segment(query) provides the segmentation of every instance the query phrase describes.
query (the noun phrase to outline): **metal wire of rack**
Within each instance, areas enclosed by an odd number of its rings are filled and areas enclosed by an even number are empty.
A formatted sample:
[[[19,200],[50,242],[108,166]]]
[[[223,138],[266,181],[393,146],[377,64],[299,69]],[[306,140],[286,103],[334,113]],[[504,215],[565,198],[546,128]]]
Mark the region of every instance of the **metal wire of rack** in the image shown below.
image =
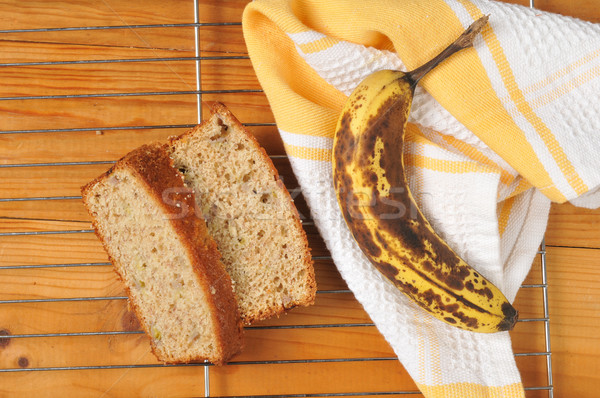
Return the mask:
[[[13,62],[0,63],[0,67],[53,66],[75,64],[129,63],[194,61],[196,70],[196,86],[194,90],[178,91],[95,93],[67,95],[13,96],[0,97],[0,101],[12,101],[145,96],[195,95],[197,107],[197,122],[202,121],[202,104],[204,95],[211,94],[261,92],[253,89],[217,90],[202,90],[202,61],[210,60],[223,61],[235,59],[249,59],[246,55],[202,56],[200,35],[202,27],[209,26],[221,27],[228,26],[240,26],[241,22],[200,23],[199,0],[193,0],[194,23],[123,25],[0,30],[0,34],[9,33],[39,33],[69,31],[82,31],[163,28],[194,28],[194,57],[171,57],[53,61]],[[552,365],[552,353],[550,343],[550,320],[548,304],[548,290],[545,243],[542,243],[539,253],[541,264],[541,283],[521,285],[525,289],[540,289],[543,299],[543,317],[520,319],[519,322],[539,322],[544,324],[544,351],[517,353],[515,357],[546,357],[547,383],[539,386],[525,387],[527,391],[546,391],[549,398],[553,398]],[[175,364],[138,364],[83,366],[30,367],[0,368],[0,374],[15,372],[39,372],[143,368],[186,367],[204,367],[204,397],[211,397],[211,364],[207,363]],[[23,134],[123,130],[166,129],[191,128],[196,124],[158,124],[156,125],[114,126],[4,130],[0,134]],[[101,331],[3,335],[0,330],[0,347],[5,339],[14,339],[91,336],[109,336],[139,334],[144,332],[137,331]],[[235,365],[293,364],[307,364],[328,362],[367,361],[395,361],[395,356],[377,357],[321,359],[299,359],[268,361],[233,361]],[[256,397],[301,397],[410,395],[421,394],[417,391],[360,391],[362,392],[271,395],[252,395]],[[102,297],[49,298],[33,299],[0,300],[0,306],[13,304],[50,302],[55,303],[81,301],[127,300],[127,296],[107,296]],[[29,269],[33,271],[44,268],[93,267],[110,266],[109,262],[81,262],[32,265],[12,265],[0,267],[0,272],[12,269]],[[86,161],[58,162],[3,164],[0,168],[47,167],[104,164],[110,165],[115,161]],[[292,328],[296,329],[375,326],[371,323],[344,323],[340,324],[266,326],[256,326],[252,329],[273,329]],[[92,229],[50,231],[0,232],[0,237],[26,235],[76,234],[94,233]],[[0,198],[0,202],[41,201],[80,199],[80,196],[43,196],[33,197]],[[317,294],[351,293],[346,289],[319,290]],[[274,126],[270,123],[243,123],[247,126]],[[332,261],[331,256],[315,256],[316,260]],[[286,159],[286,155],[273,155],[272,158]],[[534,1],[530,0],[530,7],[534,8]],[[311,225],[310,219],[303,225]]]

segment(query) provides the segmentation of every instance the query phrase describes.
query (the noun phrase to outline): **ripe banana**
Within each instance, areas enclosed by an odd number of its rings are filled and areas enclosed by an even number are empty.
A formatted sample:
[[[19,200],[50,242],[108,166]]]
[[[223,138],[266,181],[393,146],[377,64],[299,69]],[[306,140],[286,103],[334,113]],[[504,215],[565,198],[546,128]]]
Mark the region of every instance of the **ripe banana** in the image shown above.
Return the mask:
[[[363,252],[377,269],[394,283],[396,287],[440,320],[463,329],[479,332],[493,332],[511,330],[517,319],[517,313],[498,288],[478,273],[456,254],[437,234],[417,206],[407,184],[402,153],[404,134],[416,84],[426,73],[455,52],[472,45],[473,40],[487,22],[487,17],[483,17],[468,28],[456,41],[425,65],[407,73],[389,70],[375,72],[364,79],[349,97],[339,118],[333,146],[333,179],[338,201],[346,223]]]

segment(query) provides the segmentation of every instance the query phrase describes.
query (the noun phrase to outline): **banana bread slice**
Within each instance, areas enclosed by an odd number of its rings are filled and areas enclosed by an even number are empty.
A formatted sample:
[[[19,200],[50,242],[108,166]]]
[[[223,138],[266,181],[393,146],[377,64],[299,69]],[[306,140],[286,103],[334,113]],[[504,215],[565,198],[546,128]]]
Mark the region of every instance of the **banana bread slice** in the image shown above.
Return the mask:
[[[278,315],[295,306],[313,304],[315,296],[316,286],[313,265],[306,237],[296,209],[271,160],[253,137],[222,103],[211,103],[212,116],[199,125],[181,136],[170,139],[167,150],[174,161],[174,165],[184,174],[186,185],[194,190],[198,214],[203,214],[209,231],[217,243],[224,264],[233,281],[242,319],[247,324]]]
[[[222,364],[242,349],[242,325],[231,281],[225,270],[215,243],[208,233],[205,222],[194,214],[194,196],[184,185],[182,175],[172,166],[172,162],[162,145],[143,145],[120,160],[108,171],[82,188],[83,201],[93,219],[93,225],[117,272],[125,284],[131,305],[149,337],[154,354],[159,360],[169,363],[179,363],[206,359],[216,364]]]

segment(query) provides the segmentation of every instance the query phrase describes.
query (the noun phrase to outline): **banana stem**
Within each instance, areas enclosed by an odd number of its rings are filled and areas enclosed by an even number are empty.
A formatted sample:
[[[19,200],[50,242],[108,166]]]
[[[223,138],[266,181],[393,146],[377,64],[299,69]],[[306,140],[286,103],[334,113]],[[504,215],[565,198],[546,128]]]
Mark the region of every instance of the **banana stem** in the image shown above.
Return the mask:
[[[486,15],[473,22],[456,40],[435,57],[423,65],[407,73],[408,76],[416,86],[419,80],[443,61],[455,53],[461,50],[472,46],[475,38],[481,31],[488,21],[489,17],[490,16]]]

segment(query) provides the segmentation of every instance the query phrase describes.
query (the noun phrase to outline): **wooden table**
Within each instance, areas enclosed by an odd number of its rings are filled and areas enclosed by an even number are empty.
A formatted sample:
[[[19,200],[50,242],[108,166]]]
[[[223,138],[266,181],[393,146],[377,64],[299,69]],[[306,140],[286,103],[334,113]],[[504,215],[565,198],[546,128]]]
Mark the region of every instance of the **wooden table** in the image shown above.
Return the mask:
[[[198,121],[196,71],[201,71],[201,100],[223,100],[267,149],[290,189],[296,185],[270,110],[248,60],[239,22],[246,0],[198,1],[199,29],[199,55],[195,48],[194,1],[134,0],[108,0],[18,1],[0,0],[0,252],[0,334],[13,336],[0,340],[0,396],[59,397],[201,396],[208,390],[210,395],[359,394],[410,392],[419,397],[415,385],[338,274],[316,229],[307,222],[306,228],[315,257],[319,293],[315,307],[293,309],[290,314],[247,330],[247,348],[230,366],[163,366],[150,354],[149,344],[127,307],[124,292],[91,228],[80,200],[79,186],[107,169],[113,161],[139,145],[185,131]],[[556,397],[595,397],[600,389],[600,211],[577,209],[569,204],[552,206],[545,251],[553,389]],[[546,286],[541,277],[541,253],[529,276],[516,301],[522,317],[534,320],[519,323],[511,335],[525,386],[529,397],[549,397],[543,295]],[[536,7],[593,21],[600,21],[600,0],[537,0]],[[300,212],[307,216],[306,205],[298,201]],[[195,55],[206,57],[196,64]]]

